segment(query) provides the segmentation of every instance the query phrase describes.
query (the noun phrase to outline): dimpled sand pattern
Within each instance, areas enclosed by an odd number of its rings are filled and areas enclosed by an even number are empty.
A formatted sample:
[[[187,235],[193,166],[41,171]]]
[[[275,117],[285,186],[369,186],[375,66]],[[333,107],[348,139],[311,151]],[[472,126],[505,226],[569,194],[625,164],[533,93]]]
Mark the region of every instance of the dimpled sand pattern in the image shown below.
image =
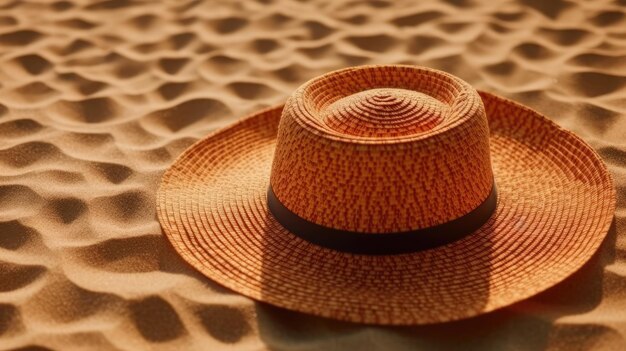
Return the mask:
[[[500,1],[454,0],[434,2],[396,1],[154,1],[0,1],[0,349],[81,350],[213,349],[273,350],[417,349],[572,349],[625,349],[626,267],[624,234],[626,229],[626,119],[626,10],[624,1]],[[478,89],[494,92],[530,106],[592,145],[606,163],[617,187],[617,211],[606,239],[590,262],[566,281],[529,300],[477,318],[440,325],[404,328],[366,327],[292,312],[252,301],[209,280],[179,258],[162,233],[156,215],[156,190],[163,172],[192,142],[261,108],[283,103],[304,81],[333,70],[358,64],[419,64],[452,73]],[[341,103],[325,109],[331,127],[339,133],[353,132],[366,137],[381,131],[364,124],[356,132],[345,119]],[[426,120],[415,117],[420,123],[405,121],[414,134],[439,127],[437,116]],[[254,136],[265,149],[273,146],[270,134]],[[537,162],[519,168],[519,172],[556,165]],[[519,230],[531,225],[532,216],[515,223]],[[420,102],[438,111],[437,103],[425,98]],[[521,257],[507,264],[525,264],[528,257]],[[251,189],[258,180],[249,178],[244,189]],[[241,174],[235,166],[226,171]],[[268,111],[267,122],[276,117]]]

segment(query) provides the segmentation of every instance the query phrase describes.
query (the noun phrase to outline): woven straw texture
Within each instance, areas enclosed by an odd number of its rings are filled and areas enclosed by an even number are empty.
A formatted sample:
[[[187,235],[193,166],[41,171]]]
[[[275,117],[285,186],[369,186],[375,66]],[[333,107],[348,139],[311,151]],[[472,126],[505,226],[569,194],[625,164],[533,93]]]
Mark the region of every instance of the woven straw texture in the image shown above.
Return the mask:
[[[599,247],[611,223],[615,206],[615,193],[610,175],[597,155],[586,143],[533,110],[501,97],[480,92],[489,127],[490,162],[499,193],[498,206],[492,218],[478,231],[460,240],[442,247],[410,254],[383,256],[352,255],[315,246],[285,231],[267,210],[266,195],[276,149],[278,129],[282,106],[259,112],[198,142],[181,155],[163,177],[158,194],[158,216],[167,237],[182,257],[206,276],[235,291],[255,299],[293,310],[349,321],[378,324],[424,324],[461,319],[503,307],[538,293],[559,282],[583,265]],[[420,97],[417,103],[440,112],[399,124],[415,126],[411,135],[436,133],[457,106],[441,107],[437,92],[421,86],[418,91],[436,98]],[[325,102],[331,121],[325,125],[335,133],[364,139],[381,136],[381,129],[353,128],[349,118],[341,119],[342,103]],[[400,128],[381,137],[407,138]],[[382,88],[409,89],[397,82],[389,82]],[[402,98],[401,94],[377,94],[377,99]],[[356,90],[343,98],[361,93]],[[369,100],[361,96],[354,101]],[[293,104],[294,95],[286,105]]]

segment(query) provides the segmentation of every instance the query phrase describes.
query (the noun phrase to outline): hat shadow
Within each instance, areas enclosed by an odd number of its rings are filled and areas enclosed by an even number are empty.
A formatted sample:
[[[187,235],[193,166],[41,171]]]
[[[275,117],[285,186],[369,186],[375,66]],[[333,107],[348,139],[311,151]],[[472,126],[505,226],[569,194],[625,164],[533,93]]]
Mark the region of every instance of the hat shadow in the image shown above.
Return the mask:
[[[354,349],[385,350],[389,349],[410,350],[419,349],[460,350],[506,349],[515,346],[519,349],[533,350],[546,348],[555,329],[554,321],[564,316],[583,313],[594,309],[601,301],[603,295],[604,267],[615,260],[616,226],[614,218],[606,237],[599,249],[585,265],[564,281],[533,297],[496,311],[459,321],[419,326],[376,326],[346,322],[295,312],[259,302],[255,302],[259,335],[267,348],[273,350],[337,350]],[[489,295],[486,275],[483,290],[475,297],[484,303]],[[580,330],[562,330],[557,332],[577,334]],[[595,332],[603,332],[602,326]],[[573,325],[564,328],[577,328]],[[589,328],[585,328],[586,333],[590,332]]]

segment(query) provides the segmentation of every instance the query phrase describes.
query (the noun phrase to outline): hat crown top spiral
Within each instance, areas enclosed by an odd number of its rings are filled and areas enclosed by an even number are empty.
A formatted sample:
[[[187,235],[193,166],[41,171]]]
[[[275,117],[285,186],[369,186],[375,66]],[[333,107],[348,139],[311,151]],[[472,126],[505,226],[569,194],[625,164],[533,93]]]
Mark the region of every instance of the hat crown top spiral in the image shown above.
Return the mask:
[[[311,80],[296,90],[284,107],[278,131],[277,144],[270,179],[270,186],[281,203],[298,216],[321,226],[363,233],[395,233],[430,227],[450,221],[469,213],[487,198],[494,185],[489,152],[489,133],[483,104],[478,94],[469,84],[449,74],[431,69],[412,66],[365,66],[330,73]]]
[[[443,121],[447,109],[446,105],[428,95],[412,90],[397,88],[374,88],[342,98],[322,110],[323,120],[328,127],[342,134],[367,137],[389,137],[407,135],[413,135],[430,130]]]

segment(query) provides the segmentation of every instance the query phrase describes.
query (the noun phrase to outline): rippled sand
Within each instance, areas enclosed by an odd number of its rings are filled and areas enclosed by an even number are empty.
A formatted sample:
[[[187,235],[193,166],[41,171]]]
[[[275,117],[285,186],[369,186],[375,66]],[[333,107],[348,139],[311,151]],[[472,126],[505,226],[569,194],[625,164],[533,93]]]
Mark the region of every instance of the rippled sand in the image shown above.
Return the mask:
[[[313,350],[438,348],[531,350],[626,349],[626,243],[622,237],[626,231],[626,1],[525,1],[519,4],[494,1],[456,0],[419,4],[400,1],[319,1],[307,3],[292,1],[190,1],[144,2],[127,0],[93,1],[16,1],[2,1],[0,12],[0,349],[68,350],[215,349],[221,347],[242,350],[277,349]],[[575,131],[599,151],[617,181],[618,205],[615,223],[600,253],[574,277],[535,298],[484,316],[452,324],[407,328],[366,327],[316,318],[257,303],[221,288],[186,266],[166,243],[155,216],[155,190],[161,174],[179,153],[203,135],[257,109],[284,101],[291,91],[305,80],[333,69],[367,63],[404,63],[425,65],[454,73],[477,87],[511,97],[541,111],[566,128]]]

